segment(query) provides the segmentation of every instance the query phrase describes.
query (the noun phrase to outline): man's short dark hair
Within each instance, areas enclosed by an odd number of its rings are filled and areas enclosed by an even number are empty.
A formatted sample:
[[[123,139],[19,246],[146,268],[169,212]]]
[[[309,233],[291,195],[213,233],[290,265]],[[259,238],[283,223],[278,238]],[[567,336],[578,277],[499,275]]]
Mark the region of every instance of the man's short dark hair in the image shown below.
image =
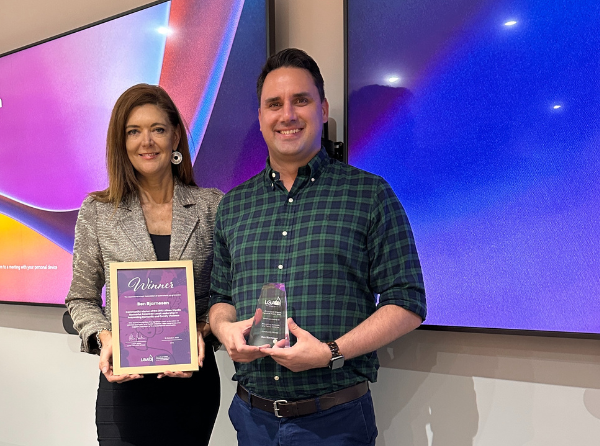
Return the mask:
[[[270,56],[265,64],[257,81],[257,93],[259,104],[260,105],[262,90],[265,79],[270,72],[283,67],[288,67],[299,68],[308,70],[312,77],[319,93],[321,102],[325,99],[324,86],[324,81],[317,64],[307,53],[302,50],[294,48],[289,48],[281,51],[274,55]]]

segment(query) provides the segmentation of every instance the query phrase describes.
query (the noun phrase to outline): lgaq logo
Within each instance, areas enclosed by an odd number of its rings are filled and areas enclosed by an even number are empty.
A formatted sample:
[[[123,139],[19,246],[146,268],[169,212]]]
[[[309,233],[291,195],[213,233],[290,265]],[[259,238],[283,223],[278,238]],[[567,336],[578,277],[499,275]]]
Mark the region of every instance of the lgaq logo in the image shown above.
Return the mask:
[[[279,295],[275,300],[271,300],[269,299],[265,300],[265,305],[268,306],[281,306],[281,301],[279,297]]]

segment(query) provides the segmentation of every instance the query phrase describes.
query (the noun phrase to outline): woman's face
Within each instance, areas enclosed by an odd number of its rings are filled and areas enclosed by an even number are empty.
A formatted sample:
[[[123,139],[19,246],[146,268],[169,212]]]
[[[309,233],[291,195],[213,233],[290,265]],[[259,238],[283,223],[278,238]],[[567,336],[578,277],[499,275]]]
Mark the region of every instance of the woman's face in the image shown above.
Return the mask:
[[[129,116],[126,125],[126,148],[129,159],[133,166],[140,176],[146,179],[158,180],[172,175],[171,166],[171,153],[178,148],[180,137],[180,131],[171,125],[165,112],[155,105],[147,104],[133,108]]]

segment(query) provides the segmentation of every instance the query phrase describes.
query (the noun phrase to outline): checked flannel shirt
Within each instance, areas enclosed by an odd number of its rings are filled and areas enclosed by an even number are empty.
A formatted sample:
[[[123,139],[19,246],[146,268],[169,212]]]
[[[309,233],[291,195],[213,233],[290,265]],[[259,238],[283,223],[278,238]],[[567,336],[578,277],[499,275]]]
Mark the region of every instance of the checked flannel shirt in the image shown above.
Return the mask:
[[[287,292],[288,316],[293,318],[297,324],[323,342],[335,340],[358,325],[381,306],[391,304],[400,306],[426,319],[426,305],[422,273],[412,233],[405,212],[390,186],[382,178],[329,158],[325,150],[321,150],[305,167],[300,168],[292,189],[288,192],[268,162],[265,170],[227,193],[221,202],[216,217],[210,304],[227,303],[235,306],[238,321],[253,316],[263,283],[284,282]],[[253,393],[265,398],[295,400],[315,397],[351,386],[365,380],[376,381],[379,363],[375,352],[348,360],[341,369],[321,368],[295,373],[279,365],[270,357],[258,359],[247,364],[235,363],[236,373],[233,378]]]

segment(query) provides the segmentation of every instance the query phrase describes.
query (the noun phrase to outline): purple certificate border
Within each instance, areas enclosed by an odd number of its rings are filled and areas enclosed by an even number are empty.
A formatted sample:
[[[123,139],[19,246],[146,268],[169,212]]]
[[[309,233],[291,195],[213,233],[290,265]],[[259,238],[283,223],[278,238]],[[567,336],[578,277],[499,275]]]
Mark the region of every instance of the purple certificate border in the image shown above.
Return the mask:
[[[166,268],[144,268],[118,269],[116,275],[118,298],[119,342],[120,352],[119,356],[121,368],[134,367],[163,366],[182,364],[190,364],[192,360],[190,337],[187,276],[185,267],[168,267]]]

